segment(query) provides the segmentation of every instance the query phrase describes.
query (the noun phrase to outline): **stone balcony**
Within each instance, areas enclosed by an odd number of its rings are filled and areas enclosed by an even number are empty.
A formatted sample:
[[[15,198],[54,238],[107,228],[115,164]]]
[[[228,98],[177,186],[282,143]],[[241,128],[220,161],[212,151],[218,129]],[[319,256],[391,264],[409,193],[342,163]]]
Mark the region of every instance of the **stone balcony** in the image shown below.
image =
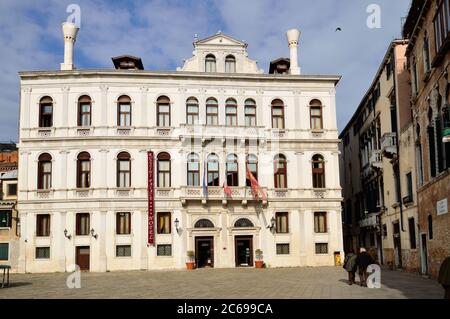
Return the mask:
[[[181,139],[188,139],[192,138],[199,139],[209,139],[213,138],[220,139],[253,139],[257,140],[261,139],[265,139],[265,128],[260,126],[251,127],[243,126],[227,126],[219,125],[215,126],[209,125],[202,125],[181,125],[179,129],[179,134]]]
[[[396,154],[397,156],[397,137],[396,133],[386,133],[382,136],[381,141],[381,146],[383,154],[388,158],[392,159]]]
[[[369,162],[371,167],[374,169],[382,169],[382,151],[380,150],[373,150],[370,154]]]

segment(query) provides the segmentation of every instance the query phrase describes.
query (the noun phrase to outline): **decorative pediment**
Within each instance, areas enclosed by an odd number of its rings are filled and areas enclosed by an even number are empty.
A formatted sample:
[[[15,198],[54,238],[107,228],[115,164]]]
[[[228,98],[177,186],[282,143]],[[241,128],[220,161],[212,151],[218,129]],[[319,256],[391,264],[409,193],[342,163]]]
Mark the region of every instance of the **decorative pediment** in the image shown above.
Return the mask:
[[[198,40],[194,43],[195,46],[202,45],[227,45],[240,46],[247,47],[247,44],[223,33],[220,32],[216,34],[211,36],[204,39]]]

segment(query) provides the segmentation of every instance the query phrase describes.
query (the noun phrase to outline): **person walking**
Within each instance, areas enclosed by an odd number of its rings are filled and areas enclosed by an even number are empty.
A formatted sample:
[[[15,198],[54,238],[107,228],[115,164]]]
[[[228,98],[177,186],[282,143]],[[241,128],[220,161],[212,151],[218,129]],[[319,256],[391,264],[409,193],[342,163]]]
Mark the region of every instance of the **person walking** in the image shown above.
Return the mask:
[[[367,267],[372,264],[373,264],[373,261],[371,257],[367,252],[365,248],[360,248],[360,252],[356,258],[356,264],[358,268],[358,270],[360,281],[360,285],[363,286],[367,286],[367,280],[368,276],[367,271]]]
[[[348,272],[348,275],[349,285],[351,285],[355,283],[355,275],[357,268],[356,261],[357,255],[352,251],[354,250],[350,249],[344,260],[343,268]]]
[[[438,281],[443,287],[445,291],[444,299],[450,299],[450,256],[445,259],[441,265],[439,272]]]

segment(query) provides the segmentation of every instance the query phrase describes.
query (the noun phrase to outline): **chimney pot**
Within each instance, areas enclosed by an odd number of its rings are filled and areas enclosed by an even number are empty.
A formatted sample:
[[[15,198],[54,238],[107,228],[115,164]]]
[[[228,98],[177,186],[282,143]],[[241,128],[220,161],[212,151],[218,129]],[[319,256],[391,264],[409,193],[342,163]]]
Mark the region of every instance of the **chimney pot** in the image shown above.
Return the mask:
[[[69,22],[62,23],[62,28],[64,39],[64,63],[61,63],[61,70],[74,70],[73,58],[74,44],[76,40],[77,34],[80,28],[73,23]]]
[[[300,30],[294,28],[287,31],[286,34],[290,52],[290,73],[294,75],[299,75],[300,73],[300,68],[298,64],[298,44],[299,38],[301,33]]]

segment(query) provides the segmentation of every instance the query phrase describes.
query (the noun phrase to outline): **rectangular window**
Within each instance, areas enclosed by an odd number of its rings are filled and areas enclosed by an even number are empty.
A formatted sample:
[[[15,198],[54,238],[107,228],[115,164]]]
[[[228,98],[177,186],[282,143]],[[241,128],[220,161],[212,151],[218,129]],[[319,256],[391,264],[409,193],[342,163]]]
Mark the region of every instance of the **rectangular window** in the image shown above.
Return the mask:
[[[286,255],[290,253],[290,245],[286,243],[282,243],[280,244],[276,244],[276,249],[277,255]]]
[[[11,228],[12,215],[12,211],[10,210],[3,210],[5,211],[0,211],[0,228]]]
[[[315,212],[314,215],[314,229],[315,233],[326,233],[327,231],[327,222],[326,217],[327,213],[325,212]]]
[[[131,104],[127,103],[120,103],[119,106],[119,121],[118,126],[131,126]]]
[[[90,214],[88,213],[77,213],[76,216],[76,235],[79,236],[85,236],[89,235],[90,229]]]
[[[245,110],[245,125],[249,127],[254,127],[257,125],[256,118],[256,107],[246,107]]]
[[[50,247],[36,247],[36,259],[49,259],[50,257]]]
[[[131,257],[131,245],[117,245],[116,248],[116,257]]]
[[[275,213],[276,219],[276,233],[287,233],[289,232],[288,217],[288,213],[286,212]]]
[[[207,125],[218,125],[218,107],[214,105],[215,106],[207,106]]]
[[[130,184],[131,168],[131,164],[130,160],[119,160],[118,163],[118,187],[127,188],[125,187],[130,187],[131,183]]]
[[[315,246],[315,253],[318,254],[328,254],[328,243],[316,243]]]
[[[16,196],[17,194],[17,184],[15,183],[11,184],[7,184],[7,196]]]
[[[435,42],[436,44],[436,53],[440,52],[448,36],[450,29],[450,25],[449,18],[450,20],[449,9],[449,5],[450,5],[448,0],[441,1],[434,19]]]
[[[116,234],[121,235],[126,235],[131,233],[131,214],[128,212],[120,212],[116,214]]]
[[[170,234],[171,232],[171,214],[168,212],[161,212],[156,215],[158,216],[157,223],[157,233],[160,234]]]
[[[409,228],[410,246],[411,249],[415,249],[417,248],[416,243],[416,236],[415,223],[415,219],[413,218],[409,218],[408,221]]]
[[[408,192],[407,194],[409,198],[408,198],[410,203],[411,202],[413,201],[413,193],[412,178],[412,174],[411,172],[407,174],[406,174],[407,192]]]
[[[89,103],[80,103],[79,108],[79,120],[78,125],[84,127],[92,126],[91,125],[91,104]]]
[[[38,214],[40,215],[36,215],[36,236],[41,237],[46,237],[50,236],[50,214]]]
[[[169,244],[165,244],[163,245],[157,245],[157,256],[171,256],[172,254],[172,246]]]
[[[9,260],[9,244],[7,243],[0,243],[0,261],[5,261]]]

